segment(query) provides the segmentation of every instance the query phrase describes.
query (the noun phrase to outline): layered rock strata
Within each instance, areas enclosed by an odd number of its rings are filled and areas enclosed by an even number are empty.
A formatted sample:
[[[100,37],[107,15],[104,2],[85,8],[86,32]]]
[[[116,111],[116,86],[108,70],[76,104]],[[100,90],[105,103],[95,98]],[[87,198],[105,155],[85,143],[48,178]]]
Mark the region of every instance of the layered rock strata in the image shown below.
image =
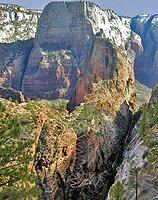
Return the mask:
[[[26,72],[23,79],[22,89],[25,95],[35,99],[37,97],[50,99],[61,98],[70,98],[78,80],[88,76],[89,71],[92,71],[91,67],[94,51],[98,54],[102,53],[100,48],[99,52],[97,52],[97,42],[95,42],[97,37],[105,38],[109,40],[118,47],[120,46],[125,49],[125,43],[129,41],[131,32],[129,24],[130,20],[127,18],[121,18],[112,11],[110,10],[104,11],[95,4],[88,2],[54,2],[47,5],[44,10],[38,23],[36,38],[28,63]],[[103,76],[107,78],[108,74],[101,64],[104,62],[107,66],[109,63],[108,52],[104,52],[105,56],[105,61],[103,61],[98,58],[93,65],[100,73],[95,75],[98,76],[103,72]],[[136,36],[138,42],[140,45],[140,40]]]

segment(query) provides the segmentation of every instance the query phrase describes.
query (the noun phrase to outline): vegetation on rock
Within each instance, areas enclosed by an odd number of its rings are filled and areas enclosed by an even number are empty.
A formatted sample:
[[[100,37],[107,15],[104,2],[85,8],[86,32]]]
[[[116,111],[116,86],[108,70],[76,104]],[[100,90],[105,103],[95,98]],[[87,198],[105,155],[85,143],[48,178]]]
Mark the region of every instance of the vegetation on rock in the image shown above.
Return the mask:
[[[35,176],[33,172],[28,170],[29,163],[33,160],[30,150],[33,143],[33,138],[30,138],[30,133],[33,128],[32,120],[32,116],[26,115],[24,116],[19,113],[11,113],[9,107],[12,105],[7,104],[0,100],[0,137],[1,135],[0,142],[0,199],[6,199],[10,198],[17,199],[24,199],[37,196],[38,190],[35,184],[36,180]]]
[[[67,114],[65,110],[65,103],[62,99],[58,102],[39,101],[28,101],[21,104],[17,102],[8,101],[0,98],[0,135],[1,133],[0,142],[0,199],[11,198],[18,199],[22,199],[35,198],[39,196],[39,190],[37,184],[37,176],[34,168],[36,157],[36,153],[42,153],[44,146],[40,139],[40,135],[45,132],[49,133],[53,131],[52,137],[59,137],[63,132],[66,128],[66,123],[61,121],[63,120]],[[58,143],[56,147],[52,145],[58,156]]]

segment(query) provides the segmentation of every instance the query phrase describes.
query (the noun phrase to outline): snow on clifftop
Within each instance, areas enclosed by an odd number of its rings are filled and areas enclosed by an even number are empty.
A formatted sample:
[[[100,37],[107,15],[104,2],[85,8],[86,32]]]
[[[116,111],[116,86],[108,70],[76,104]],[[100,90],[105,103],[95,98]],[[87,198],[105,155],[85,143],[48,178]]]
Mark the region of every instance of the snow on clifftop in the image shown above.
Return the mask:
[[[130,24],[131,18],[127,17],[122,17],[118,16],[115,12],[109,9],[105,10],[101,9],[100,7],[93,3],[87,2],[85,2],[85,10],[87,19],[89,20],[92,25],[94,33],[95,35],[101,28],[103,31],[103,33],[105,37],[110,39],[114,44],[118,46],[123,45],[130,39],[131,35],[131,31]],[[133,38],[137,43],[141,44],[141,40],[139,36],[137,34],[133,33],[134,38]]]
[[[41,11],[31,10],[27,9],[17,5],[5,4],[0,4],[0,43],[8,43],[13,42],[19,40],[26,40],[35,37],[37,22],[37,21],[41,14]]]
[[[7,4],[0,4],[0,43],[8,43],[13,42],[19,40],[26,40],[35,37],[37,22],[41,14],[41,11],[31,10],[22,7],[17,5]],[[83,4],[84,10],[84,14],[87,19],[92,26],[95,36],[102,28],[104,37],[108,38],[117,46],[124,46],[126,42],[130,39],[131,34],[131,30],[130,25],[131,18],[118,16],[115,12],[109,9],[105,11],[95,4],[90,2],[75,2],[73,3]],[[134,33],[134,39],[137,43],[141,44],[141,40],[139,36]],[[62,2],[51,2],[51,4],[60,3]],[[73,2],[65,2],[68,4]]]

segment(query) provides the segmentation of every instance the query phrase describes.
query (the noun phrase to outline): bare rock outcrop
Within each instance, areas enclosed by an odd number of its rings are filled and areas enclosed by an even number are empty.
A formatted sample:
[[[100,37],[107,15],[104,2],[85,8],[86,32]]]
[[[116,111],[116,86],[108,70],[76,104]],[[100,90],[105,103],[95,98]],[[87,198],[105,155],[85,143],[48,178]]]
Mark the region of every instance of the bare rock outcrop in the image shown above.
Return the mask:
[[[17,91],[11,88],[6,88],[0,87],[0,97],[5,99],[9,99],[13,101],[17,101],[16,100],[20,103],[24,101],[24,97],[22,93],[19,91]]]

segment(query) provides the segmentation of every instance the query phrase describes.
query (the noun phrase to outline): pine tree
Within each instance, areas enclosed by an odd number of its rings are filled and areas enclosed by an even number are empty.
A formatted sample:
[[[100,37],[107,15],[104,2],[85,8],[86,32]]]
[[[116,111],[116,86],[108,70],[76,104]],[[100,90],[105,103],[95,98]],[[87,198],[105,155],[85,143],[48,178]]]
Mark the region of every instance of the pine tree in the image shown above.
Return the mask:
[[[135,189],[135,199],[137,200],[138,198],[138,185],[139,187],[138,180],[138,175],[139,169],[136,167],[134,162],[131,162],[130,169],[129,173],[130,172],[128,183],[128,185],[127,185],[129,189]]]
[[[122,183],[118,181],[116,184],[111,187],[109,192],[110,200],[125,200],[126,199],[125,196],[125,191],[124,187]]]
[[[150,126],[149,123],[148,114],[147,109],[146,107],[143,111],[142,115],[139,129],[139,133],[140,137],[144,138],[145,137],[148,135]]]
[[[151,127],[157,124],[158,124],[158,102],[155,102],[153,107],[149,112],[150,121],[150,125]]]

